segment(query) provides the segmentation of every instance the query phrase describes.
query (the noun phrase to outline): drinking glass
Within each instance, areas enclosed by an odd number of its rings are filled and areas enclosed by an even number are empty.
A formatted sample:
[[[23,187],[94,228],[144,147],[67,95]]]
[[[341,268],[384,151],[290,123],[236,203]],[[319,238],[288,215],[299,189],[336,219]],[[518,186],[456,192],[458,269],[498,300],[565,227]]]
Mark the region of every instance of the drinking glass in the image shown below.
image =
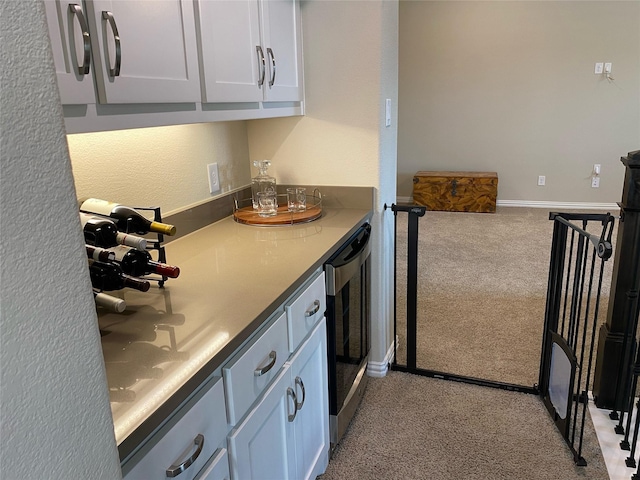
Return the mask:
[[[277,215],[277,197],[276,192],[269,191],[267,192],[257,192],[258,202],[258,215],[261,217],[269,217]]]
[[[289,212],[302,212],[306,210],[306,189],[301,187],[296,187],[292,188],[287,188],[288,208]]]

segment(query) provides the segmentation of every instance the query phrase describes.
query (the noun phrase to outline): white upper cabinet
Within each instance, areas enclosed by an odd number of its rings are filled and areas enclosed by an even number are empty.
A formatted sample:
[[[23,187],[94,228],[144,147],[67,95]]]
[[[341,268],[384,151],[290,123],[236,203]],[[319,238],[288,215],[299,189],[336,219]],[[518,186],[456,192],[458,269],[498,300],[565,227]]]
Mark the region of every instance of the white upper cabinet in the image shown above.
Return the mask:
[[[265,101],[302,101],[302,62],[299,21],[299,2],[292,0],[262,0],[261,5],[261,13],[263,33],[263,42],[267,64],[267,75],[263,85]]]
[[[81,0],[72,1],[58,0],[45,0],[45,7],[57,78],[62,103],[69,105],[95,103],[95,97],[91,59],[91,37],[88,27],[85,9]]]
[[[259,64],[261,44],[258,13],[258,4],[256,0],[196,0],[196,18],[203,87],[203,102],[211,103],[226,102],[258,102],[263,100],[263,93],[258,87],[263,67],[262,61]]]
[[[300,20],[299,3],[294,0],[195,0],[201,74],[203,101],[209,103],[226,102],[302,101],[302,59],[300,45]]]
[[[175,103],[191,103],[200,101],[200,95],[193,4],[191,0],[134,0],[122,1],[95,0],[85,2],[91,38],[93,61],[99,103],[106,104]]]

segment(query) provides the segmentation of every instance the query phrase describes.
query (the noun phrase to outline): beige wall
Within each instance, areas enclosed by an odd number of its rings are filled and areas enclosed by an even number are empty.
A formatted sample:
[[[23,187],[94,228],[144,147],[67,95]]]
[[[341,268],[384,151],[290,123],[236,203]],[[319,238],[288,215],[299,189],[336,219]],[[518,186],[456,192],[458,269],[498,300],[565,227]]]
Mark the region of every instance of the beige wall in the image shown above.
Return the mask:
[[[499,200],[611,203],[620,200],[624,168],[618,158],[640,147],[640,2],[550,1],[475,2],[455,1],[403,1],[400,5],[399,127],[398,146],[398,196],[411,196],[413,174],[419,170],[470,170],[497,171],[499,175]],[[594,62],[613,62],[613,82],[594,74]],[[594,162],[602,164],[601,188],[591,189],[590,176]],[[538,175],[546,175],[546,187],[537,187]]]
[[[269,158],[272,162],[272,172],[279,182],[298,184],[372,186],[378,189],[372,224],[374,228],[372,263],[374,275],[372,280],[373,298],[372,315],[373,323],[371,360],[380,368],[391,341],[393,257],[388,253],[393,251],[393,217],[390,211],[384,212],[383,205],[395,202],[395,181],[397,118],[397,73],[398,1],[334,1],[313,0],[301,2],[304,47],[305,83],[305,116],[300,118],[272,119],[247,122],[251,159]],[[392,99],[392,127],[384,126],[384,98]]]
[[[249,157],[245,122],[238,121],[163,127],[68,135],[68,141],[78,198],[96,197],[136,206],[160,206],[165,214],[177,211],[245,186],[250,183]],[[218,163],[221,192],[210,195],[206,165],[210,163]]]
[[[2,97],[0,124],[0,211],[0,285],[0,375],[0,421],[1,425],[0,458],[0,477],[7,479],[116,479],[121,477],[100,343],[100,337],[81,233],[70,163],[64,135],[64,126],[42,2],[0,2],[0,49]]]

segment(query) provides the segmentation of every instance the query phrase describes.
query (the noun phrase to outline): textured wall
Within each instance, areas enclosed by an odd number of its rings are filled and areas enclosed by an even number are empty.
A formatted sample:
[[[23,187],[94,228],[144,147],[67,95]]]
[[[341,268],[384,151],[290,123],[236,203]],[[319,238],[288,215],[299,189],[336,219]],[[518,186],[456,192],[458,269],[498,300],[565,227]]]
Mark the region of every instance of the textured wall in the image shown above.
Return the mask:
[[[251,159],[271,159],[271,171],[280,183],[297,184],[373,186],[378,190],[373,220],[374,232],[372,261],[373,271],[373,324],[371,360],[381,363],[391,341],[389,332],[392,318],[392,286],[393,218],[390,212],[384,212],[382,206],[395,200],[398,10],[397,1],[348,1],[332,2],[313,0],[301,2],[305,72],[305,116],[300,118],[269,119],[247,122]],[[384,127],[384,98],[392,98],[393,126]]]
[[[1,210],[0,269],[1,280],[0,321],[1,338],[0,359],[1,367],[0,411],[2,431],[0,477],[8,479],[120,478],[120,470],[113,430],[97,323],[79,224],[71,169],[64,136],[64,130],[42,2],[0,1],[0,59],[3,67],[0,73],[2,86],[0,206]]]
[[[250,166],[245,122],[238,121],[127,130],[69,135],[68,140],[78,198],[91,197],[103,198],[125,204],[143,206],[161,206],[164,213],[180,210],[250,184]],[[210,195],[206,166],[210,163],[218,163],[221,192]]]
[[[618,158],[640,147],[640,2],[494,1],[400,1],[400,92],[398,154],[398,195],[411,196],[413,174],[419,170],[472,170],[497,171],[499,175],[499,200],[536,200],[611,203],[620,200],[624,170]],[[594,74],[594,62],[612,62],[614,83]],[[600,189],[591,189],[590,176],[594,162],[602,164]],[[546,187],[537,187],[537,175],[546,175]]]

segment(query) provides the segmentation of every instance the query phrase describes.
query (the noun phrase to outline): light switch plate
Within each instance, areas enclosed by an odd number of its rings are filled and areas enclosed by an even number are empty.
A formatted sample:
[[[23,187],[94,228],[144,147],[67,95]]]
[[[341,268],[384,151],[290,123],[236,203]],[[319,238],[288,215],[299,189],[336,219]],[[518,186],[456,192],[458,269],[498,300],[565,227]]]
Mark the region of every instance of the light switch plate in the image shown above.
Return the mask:
[[[385,126],[387,127],[391,126],[391,99],[386,99],[385,104]]]
[[[210,193],[214,193],[220,191],[220,182],[217,163],[207,164],[208,179],[209,181]]]

